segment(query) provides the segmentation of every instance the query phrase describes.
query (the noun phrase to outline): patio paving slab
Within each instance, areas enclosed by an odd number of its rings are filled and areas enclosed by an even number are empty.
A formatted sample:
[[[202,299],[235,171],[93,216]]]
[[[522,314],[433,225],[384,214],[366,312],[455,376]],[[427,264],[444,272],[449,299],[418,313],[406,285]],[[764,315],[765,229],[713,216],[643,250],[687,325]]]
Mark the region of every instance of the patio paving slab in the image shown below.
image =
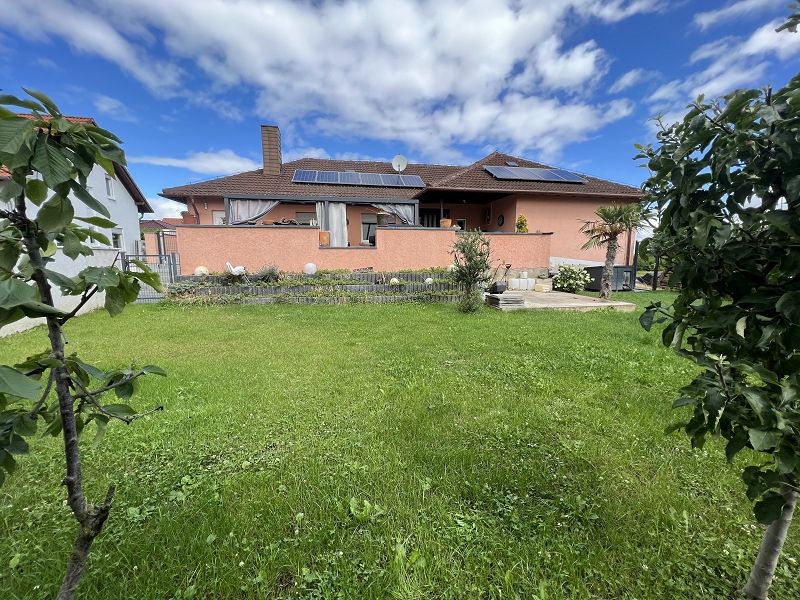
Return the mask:
[[[586,311],[605,309],[609,308],[623,312],[631,312],[636,309],[636,305],[631,303],[617,300],[611,300],[605,301],[598,298],[561,292],[510,291],[497,296],[501,297],[505,295],[512,296],[521,296],[523,300],[523,306],[504,306],[501,298],[500,306],[496,307],[502,310],[537,310],[544,309],[555,310]]]

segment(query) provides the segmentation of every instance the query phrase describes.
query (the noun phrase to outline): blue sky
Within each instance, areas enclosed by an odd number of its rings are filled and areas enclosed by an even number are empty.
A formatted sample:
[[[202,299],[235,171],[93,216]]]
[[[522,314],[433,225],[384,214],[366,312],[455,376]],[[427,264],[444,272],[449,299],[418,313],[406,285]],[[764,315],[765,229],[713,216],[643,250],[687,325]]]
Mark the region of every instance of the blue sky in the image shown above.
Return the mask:
[[[692,1],[660,0],[416,0],[265,1],[181,0],[39,0],[30,3],[0,0],[0,89],[19,94],[23,85],[47,92],[67,114],[92,116],[123,139],[131,172],[161,216],[174,215],[181,206],[156,197],[162,188],[259,167],[260,161],[259,123],[278,123],[282,129],[284,161],[304,156],[387,160],[401,152],[413,162],[467,164],[496,149],[637,186],[645,174],[632,159],[634,143],[653,140],[652,116],[661,112],[674,120],[698,92],[714,97],[740,86],[782,85],[797,72],[800,34],[773,32],[788,11],[787,0]]]

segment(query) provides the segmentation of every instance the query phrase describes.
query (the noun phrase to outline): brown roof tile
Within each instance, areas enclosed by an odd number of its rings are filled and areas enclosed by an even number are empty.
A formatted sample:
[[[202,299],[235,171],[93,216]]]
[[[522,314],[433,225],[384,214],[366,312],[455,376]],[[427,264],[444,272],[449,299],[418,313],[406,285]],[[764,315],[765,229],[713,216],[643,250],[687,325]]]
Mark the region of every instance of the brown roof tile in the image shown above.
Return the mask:
[[[143,219],[139,221],[141,231],[145,232],[149,232],[163,230],[175,230],[175,225],[167,221],[167,219]],[[177,220],[182,223],[182,220]]]
[[[538,193],[586,194],[609,195],[641,196],[641,191],[634,187],[582,174],[578,174],[586,181],[582,184],[535,181],[507,180],[499,180],[483,168],[487,166],[507,166],[507,162],[513,162],[521,167],[544,168],[558,168],[549,165],[497,152],[495,152],[469,166],[436,181],[429,182],[426,191],[439,190],[473,190],[515,193],[525,192]]]
[[[282,175],[267,175],[260,169],[186,185],[164,189],[161,195],[168,198],[182,200],[190,196],[268,195],[278,197],[324,196],[411,199],[419,192],[420,188],[402,188],[292,183],[294,170],[309,170],[354,171],[370,173],[395,173],[389,162],[354,161],[308,158],[304,158],[283,164]],[[409,164],[403,173],[409,175],[418,175],[427,183],[441,178],[462,168],[457,166],[417,164]]]
[[[184,200],[191,196],[268,196],[276,198],[292,198],[314,196],[412,199],[434,190],[463,190],[505,192],[531,192],[639,196],[641,191],[630,186],[583,175],[587,183],[581,184],[498,180],[483,169],[483,165],[504,165],[508,161],[518,162],[519,166],[549,168],[547,165],[496,152],[470,165],[461,166],[426,164],[409,164],[403,173],[409,175],[419,175],[428,186],[424,189],[296,183],[291,182],[296,169],[310,170],[353,171],[372,173],[395,173],[389,162],[355,161],[307,158],[284,163],[282,175],[266,175],[261,169],[165,189],[160,195],[177,200]]]

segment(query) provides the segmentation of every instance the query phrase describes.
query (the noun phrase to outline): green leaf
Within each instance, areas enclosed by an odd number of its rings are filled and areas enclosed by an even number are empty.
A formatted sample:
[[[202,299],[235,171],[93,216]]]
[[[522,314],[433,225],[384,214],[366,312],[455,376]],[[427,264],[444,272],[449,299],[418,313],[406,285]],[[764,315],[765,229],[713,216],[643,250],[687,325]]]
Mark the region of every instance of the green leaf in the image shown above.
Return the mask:
[[[37,214],[37,221],[42,230],[49,232],[58,232],[69,224],[72,220],[74,216],[74,209],[69,199],[62,197],[55,196],[42,205]]]
[[[778,519],[781,515],[785,500],[782,495],[775,493],[768,493],[759,501],[754,505],[754,515],[760,524],[768,525]]]
[[[49,112],[51,116],[59,116],[60,112],[54,101],[43,93],[32,89],[23,87],[22,89],[29,95],[39,101],[45,109]]]
[[[22,118],[15,117],[11,119],[0,119],[0,152],[10,155],[15,155],[24,147],[25,143],[30,141],[33,136],[35,131],[30,121]]]
[[[37,429],[37,421],[26,414],[21,414],[14,422],[13,431],[22,436],[30,436],[35,434]]]
[[[38,179],[28,179],[26,186],[26,197],[32,202],[38,206],[46,199],[48,190],[47,184],[43,181]]]
[[[654,308],[649,308],[639,316],[639,321],[641,326],[647,331],[651,330],[656,311]]]
[[[754,450],[759,451],[764,451],[772,449],[776,447],[780,441],[782,436],[780,431],[774,430],[749,429],[748,434],[750,442]]]
[[[737,320],[736,325],[736,331],[739,336],[743,338],[745,337],[744,335],[746,327],[747,321],[747,315]]]
[[[95,216],[89,217],[76,217],[76,219],[102,228],[112,228],[116,226],[116,223],[108,219],[103,218]]]
[[[4,365],[0,365],[0,393],[33,400],[37,400],[41,394],[41,383],[26,376],[15,369]]]
[[[123,293],[118,287],[107,288],[105,295],[105,308],[111,316],[115,316],[119,314],[124,310],[126,303]]]
[[[782,295],[776,304],[776,310],[794,323],[800,323],[800,291],[789,291]]]
[[[120,273],[114,267],[88,267],[81,271],[78,276],[88,283],[97,285],[101,290],[118,286],[120,282]]]
[[[206,543],[209,545],[213,544],[213,543],[217,538],[217,536],[213,533],[212,533],[208,535],[206,539]]]
[[[45,134],[40,133],[37,139],[33,157],[31,164],[42,176],[48,187],[53,188],[58,185],[71,180],[72,166],[66,157],[53,141],[49,139]]]
[[[167,373],[164,370],[157,366],[153,365],[145,365],[141,370],[145,373],[150,374],[154,374],[167,377]]]
[[[43,107],[39,104],[30,100],[22,99],[10,94],[0,95],[0,105],[9,105],[16,106],[39,112],[43,112],[44,111]]]
[[[76,181],[72,180],[70,185],[73,192],[78,199],[79,200],[88,207],[106,217],[110,217],[110,214],[107,208],[90,194],[86,188],[82,186]]]
[[[55,271],[45,268],[42,269],[46,277],[62,289],[71,292],[82,291],[82,286],[75,280]]]
[[[103,407],[103,410],[110,415],[121,418],[127,418],[136,415],[136,413],[134,409],[128,405],[124,404],[108,404]]]

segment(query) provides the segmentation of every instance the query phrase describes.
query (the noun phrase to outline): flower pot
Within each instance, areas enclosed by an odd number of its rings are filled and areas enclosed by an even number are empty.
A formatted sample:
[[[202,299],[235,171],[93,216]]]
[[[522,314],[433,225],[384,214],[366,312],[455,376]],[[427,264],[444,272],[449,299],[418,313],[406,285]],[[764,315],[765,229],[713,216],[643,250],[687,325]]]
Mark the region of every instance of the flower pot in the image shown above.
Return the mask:
[[[319,245],[326,247],[330,245],[330,231],[319,231]]]
[[[452,225],[452,219],[448,218],[443,218],[442,220],[441,218],[439,223],[441,228],[450,228]]]
[[[381,227],[385,227],[389,225],[389,219],[391,215],[388,213],[382,212],[378,212],[376,216],[377,222],[377,226]]]

